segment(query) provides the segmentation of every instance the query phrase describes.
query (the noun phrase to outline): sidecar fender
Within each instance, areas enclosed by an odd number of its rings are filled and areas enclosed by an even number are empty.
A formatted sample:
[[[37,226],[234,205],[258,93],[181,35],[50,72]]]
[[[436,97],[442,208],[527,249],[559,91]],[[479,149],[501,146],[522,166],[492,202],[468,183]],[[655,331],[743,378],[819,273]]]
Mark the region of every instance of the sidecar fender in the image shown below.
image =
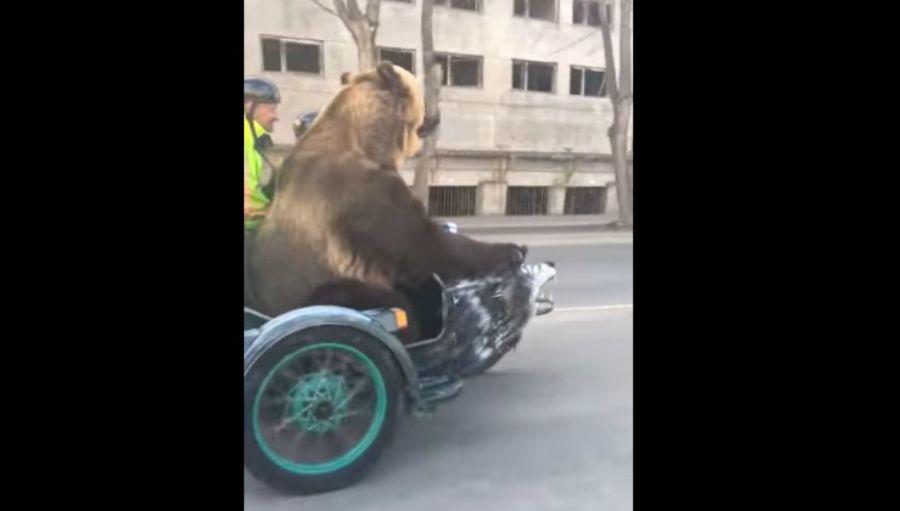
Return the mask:
[[[244,354],[245,378],[258,359],[274,345],[290,335],[308,328],[325,325],[344,326],[358,329],[370,335],[382,343],[394,357],[410,392],[414,397],[418,397],[418,380],[417,373],[408,352],[399,339],[388,330],[397,327],[389,321],[393,316],[390,312],[377,310],[363,312],[336,306],[312,306],[291,311],[271,319],[260,327],[244,331]]]

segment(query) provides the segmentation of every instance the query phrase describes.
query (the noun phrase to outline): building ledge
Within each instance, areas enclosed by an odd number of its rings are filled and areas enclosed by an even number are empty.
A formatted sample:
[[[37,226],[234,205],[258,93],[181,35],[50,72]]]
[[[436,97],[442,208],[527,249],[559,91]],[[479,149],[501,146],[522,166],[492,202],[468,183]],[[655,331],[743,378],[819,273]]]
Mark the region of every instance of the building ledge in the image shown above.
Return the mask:
[[[440,148],[436,150],[437,157],[480,158],[496,158],[529,159],[560,161],[612,161],[612,155],[608,153],[570,152],[565,151],[559,152],[523,151],[490,149],[445,149]],[[290,152],[292,145],[276,144],[272,150],[285,156]],[[628,158],[629,163],[633,161],[633,156],[630,152]]]

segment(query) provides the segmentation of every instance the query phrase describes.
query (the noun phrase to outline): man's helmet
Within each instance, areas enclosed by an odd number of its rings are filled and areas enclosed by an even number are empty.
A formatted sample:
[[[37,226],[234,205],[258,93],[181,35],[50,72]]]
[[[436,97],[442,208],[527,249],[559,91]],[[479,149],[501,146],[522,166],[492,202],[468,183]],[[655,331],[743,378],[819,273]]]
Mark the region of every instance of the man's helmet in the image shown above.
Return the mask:
[[[258,103],[280,103],[280,95],[277,86],[271,81],[265,78],[258,77],[244,78],[244,101],[252,101]]]
[[[296,138],[300,136],[307,131],[315,119],[318,113],[317,111],[308,111],[298,115],[294,121],[293,128]]]

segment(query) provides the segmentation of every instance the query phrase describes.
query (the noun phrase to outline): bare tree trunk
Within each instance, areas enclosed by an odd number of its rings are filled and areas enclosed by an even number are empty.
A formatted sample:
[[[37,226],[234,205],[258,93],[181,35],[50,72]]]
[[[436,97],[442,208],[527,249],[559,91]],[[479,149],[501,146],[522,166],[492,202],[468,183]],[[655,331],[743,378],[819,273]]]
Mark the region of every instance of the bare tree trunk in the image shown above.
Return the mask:
[[[620,0],[620,55],[621,71],[617,74],[610,30],[611,20],[606,17],[608,0],[601,0],[600,17],[606,67],[606,84],[613,108],[613,123],[608,132],[614,164],[614,168],[616,179],[617,197],[619,204],[619,224],[623,226],[633,226],[632,192],[629,175],[627,157],[628,152],[627,143],[628,124],[630,120],[632,99],[631,82],[631,29],[630,25],[632,0]]]
[[[424,89],[425,111],[426,118],[433,118],[437,115],[439,108],[439,92],[441,80],[441,69],[435,61],[433,43],[433,0],[422,0],[422,13],[421,26],[424,69]],[[416,165],[412,190],[413,195],[421,201],[427,209],[428,205],[429,185],[430,176],[434,172],[436,160],[435,156],[438,131],[435,131],[426,138],[418,161]]]
[[[374,68],[377,62],[376,48],[374,35],[376,34],[368,30],[367,27],[363,26],[357,39],[358,58],[359,72],[363,72]]]
[[[377,62],[376,47],[375,41],[379,25],[380,5],[381,0],[368,0],[365,13],[361,11],[356,0],[333,0],[334,10],[329,9],[318,0],[310,0],[324,10],[338,17],[343,23],[352,36],[357,47],[358,55],[359,71],[363,72],[374,68]]]
[[[630,129],[630,120],[633,104],[632,73],[632,44],[631,25],[633,0],[622,0],[620,12],[620,46],[619,51],[620,77],[621,120],[619,124],[621,132],[621,140],[619,149],[622,156],[622,166],[625,170],[624,174],[627,179],[627,189],[628,195],[627,202],[629,207],[627,221],[633,225],[634,205],[633,168],[628,164],[628,154],[630,150],[628,146],[628,133]]]

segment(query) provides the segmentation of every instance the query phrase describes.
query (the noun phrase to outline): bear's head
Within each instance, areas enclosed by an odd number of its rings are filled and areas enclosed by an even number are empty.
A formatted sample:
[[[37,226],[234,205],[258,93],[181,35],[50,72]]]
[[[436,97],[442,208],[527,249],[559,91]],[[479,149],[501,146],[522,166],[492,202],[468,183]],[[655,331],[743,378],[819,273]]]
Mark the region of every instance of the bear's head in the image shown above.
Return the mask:
[[[346,151],[357,150],[379,165],[399,169],[406,159],[416,154],[422,146],[422,138],[436,127],[437,119],[426,121],[422,88],[415,76],[404,69],[387,62],[382,62],[373,70],[346,77],[347,82],[317,118],[306,134],[297,141],[297,150],[319,151],[323,150]]]

